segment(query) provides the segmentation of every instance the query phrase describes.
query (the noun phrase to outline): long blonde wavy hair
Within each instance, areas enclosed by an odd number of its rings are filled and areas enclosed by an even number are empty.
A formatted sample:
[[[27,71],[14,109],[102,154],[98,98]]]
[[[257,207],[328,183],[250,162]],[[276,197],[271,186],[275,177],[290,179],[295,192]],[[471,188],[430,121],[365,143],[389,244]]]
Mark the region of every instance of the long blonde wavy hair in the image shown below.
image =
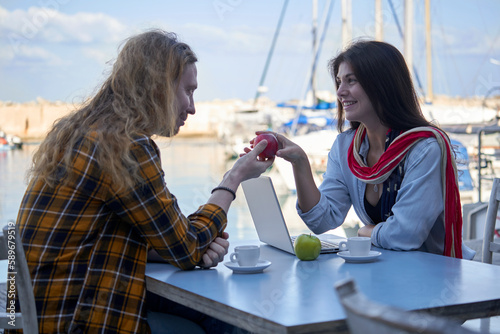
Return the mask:
[[[176,90],[180,79],[187,65],[196,63],[197,57],[187,44],[180,42],[175,34],[159,30],[151,30],[132,37],[125,41],[109,76],[94,96],[84,103],[81,108],[55,122],[53,127],[34,155],[32,166],[27,177],[44,180],[51,187],[61,183],[65,183],[74,176],[66,175],[61,181],[60,167],[67,172],[72,160],[73,149],[79,140],[91,133],[96,136],[99,146],[96,158],[104,173],[110,176],[112,184],[120,188],[124,187],[128,188],[141,181],[138,172],[138,164],[130,154],[131,140],[134,135],[160,135],[169,137],[175,135],[178,114],[176,106]]]

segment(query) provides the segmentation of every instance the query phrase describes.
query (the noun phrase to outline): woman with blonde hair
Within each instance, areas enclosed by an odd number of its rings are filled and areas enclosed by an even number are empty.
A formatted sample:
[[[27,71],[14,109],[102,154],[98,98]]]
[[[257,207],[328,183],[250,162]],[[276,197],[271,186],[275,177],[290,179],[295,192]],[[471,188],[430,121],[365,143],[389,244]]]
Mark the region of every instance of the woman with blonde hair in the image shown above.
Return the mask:
[[[214,189],[207,203],[187,217],[182,214],[175,198],[166,187],[158,147],[152,139],[153,135],[173,137],[189,116],[195,114],[193,94],[197,86],[196,56],[189,46],[179,41],[173,33],[153,30],[132,37],[123,45],[110,74],[96,94],[79,109],[56,122],[34,156],[29,183],[19,211],[18,220],[33,282],[41,333],[67,332],[96,333],[106,332],[135,333],[149,332],[145,282],[145,270],[148,251],[182,269],[216,266],[228,251],[228,235],[224,232],[227,222],[227,212],[240,182],[259,175],[273,162],[257,160],[257,155],[265,148],[265,142],[252,154],[238,159],[232,169],[225,174],[219,186]],[[167,326],[163,328],[169,332],[199,330],[194,323],[173,316],[167,318]]]

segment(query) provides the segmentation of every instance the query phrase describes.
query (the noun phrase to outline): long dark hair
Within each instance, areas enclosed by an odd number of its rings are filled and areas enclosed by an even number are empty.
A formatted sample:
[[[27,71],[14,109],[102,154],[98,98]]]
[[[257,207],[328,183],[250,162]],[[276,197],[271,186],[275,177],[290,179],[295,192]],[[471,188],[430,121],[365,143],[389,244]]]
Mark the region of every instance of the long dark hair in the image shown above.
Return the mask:
[[[357,41],[328,62],[328,66],[330,73],[335,81],[341,63],[346,62],[350,64],[356,78],[363,88],[373,105],[376,113],[383,125],[395,130],[403,131],[420,126],[433,126],[423,116],[407,65],[402,55],[397,48],[385,42],[373,41]],[[345,113],[339,99],[338,104],[338,131],[342,132],[345,119]],[[359,127],[359,122],[350,122],[353,129]]]

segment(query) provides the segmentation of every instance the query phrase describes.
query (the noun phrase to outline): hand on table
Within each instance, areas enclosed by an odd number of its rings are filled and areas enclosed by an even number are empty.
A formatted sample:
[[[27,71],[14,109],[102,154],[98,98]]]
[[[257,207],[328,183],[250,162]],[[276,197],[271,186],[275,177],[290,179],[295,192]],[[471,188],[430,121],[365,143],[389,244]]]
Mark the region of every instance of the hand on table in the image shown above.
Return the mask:
[[[371,237],[372,232],[375,226],[376,225],[366,225],[362,227],[358,230],[358,236],[365,237]]]
[[[222,237],[217,237],[210,245],[204,255],[203,253],[201,264],[200,262],[200,267],[207,269],[211,267],[217,266],[219,262],[223,261],[225,255],[228,253],[229,243],[227,239],[229,238],[229,234],[224,231]]]

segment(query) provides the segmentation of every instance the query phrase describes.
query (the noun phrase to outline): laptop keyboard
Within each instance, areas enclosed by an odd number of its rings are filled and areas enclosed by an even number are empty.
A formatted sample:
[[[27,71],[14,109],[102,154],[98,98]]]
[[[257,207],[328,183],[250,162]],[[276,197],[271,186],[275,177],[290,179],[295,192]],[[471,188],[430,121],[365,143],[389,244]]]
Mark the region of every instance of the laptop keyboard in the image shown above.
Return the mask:
[[[321,241],[322,249],[325,249],[338,248],[338,244],[337,244],[330,242],[322,240],[319,241]]]
[[[324,249],[338,249],[338,243],[335,243],[323,240],[320,239],[321,244],[321,248]],[[297,236],[293,236],[292,238],[291,236],[292,242],[293,244]]]

